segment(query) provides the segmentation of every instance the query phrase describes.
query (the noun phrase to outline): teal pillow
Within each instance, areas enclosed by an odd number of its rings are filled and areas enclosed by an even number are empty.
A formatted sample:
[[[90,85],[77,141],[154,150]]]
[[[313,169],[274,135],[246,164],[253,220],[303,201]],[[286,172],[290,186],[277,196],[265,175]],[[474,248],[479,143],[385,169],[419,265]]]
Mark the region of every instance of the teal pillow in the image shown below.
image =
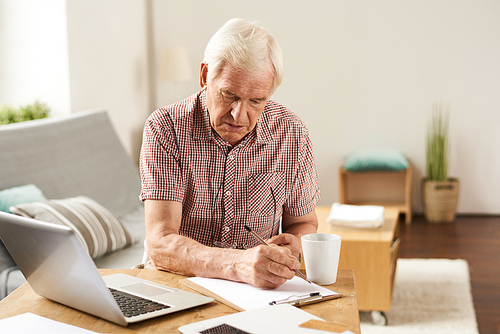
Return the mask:
[[[6,189],[0,191],[0,211],[6,212],[10,213],[9,207],[14,206],[21,204],[35,202],[42,202],[47,200],[47,199],[39,188],[32,184],[27,184],[29,185],[25,185]]]
[[[350,171],[355,171],[359,172],[364,171],[376,171],[380,170],[385,171],[394,171],[407,169],[409,164],[404,154],[396,150],[386,149],[374,149],[370,150],[363,150],[352,153],[346,156],[343,167]]]

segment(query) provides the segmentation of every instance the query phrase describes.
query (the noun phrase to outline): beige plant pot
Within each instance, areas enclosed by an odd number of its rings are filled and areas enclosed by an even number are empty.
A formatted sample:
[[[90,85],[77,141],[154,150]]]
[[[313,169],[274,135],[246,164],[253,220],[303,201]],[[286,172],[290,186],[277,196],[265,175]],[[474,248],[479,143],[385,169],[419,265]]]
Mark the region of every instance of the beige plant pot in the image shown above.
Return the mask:
[[[458,201],[459,185],[459,179],[451,178],[447,181],[429,181],[424,178],[422,182],[422,202],[426,221],[430,223],[450,223],[455,221],[456,215],[456,209]]]

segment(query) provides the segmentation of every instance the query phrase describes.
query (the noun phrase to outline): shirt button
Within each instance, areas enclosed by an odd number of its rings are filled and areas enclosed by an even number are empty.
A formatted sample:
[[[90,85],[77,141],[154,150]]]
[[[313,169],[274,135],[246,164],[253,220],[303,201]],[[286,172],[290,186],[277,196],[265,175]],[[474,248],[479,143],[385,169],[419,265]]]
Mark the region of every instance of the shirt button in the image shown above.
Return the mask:
[[[230,231],[230,227],[226,226],[224,229],[225,232],[229,232]]]
[[[234,158],[234,156],[233,155],[229,155],[228,159],[229,158],[231,160],[235,159]]]
[[[231,196],[232,194],[232,192],[231,191],[227,191],[226,194],[227,196]]]

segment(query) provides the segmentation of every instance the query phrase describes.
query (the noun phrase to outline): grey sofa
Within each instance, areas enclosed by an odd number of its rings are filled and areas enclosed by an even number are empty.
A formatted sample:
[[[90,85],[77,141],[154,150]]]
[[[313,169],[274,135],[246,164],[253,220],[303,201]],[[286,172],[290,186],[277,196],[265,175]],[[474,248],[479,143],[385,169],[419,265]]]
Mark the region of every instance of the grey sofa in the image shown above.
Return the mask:
[[[84,195],[98,202],[114,214],[135,237],[137,242],[130,247],[115,252],[95,260],[97,268],[130,268],[142,262],[144,235],[144,218],[143,205],[138,198],[140,190],[140,179],[137,168],[125,151],[119,140],[105,110],[91,110],[74,113],[68,116],[58,117],[0,126],[0,190],[28,184],[35,184],[48,199],[60,199]],[[0,247],[0,262],[4,268],[14,264],[2,244]],[[22,274],[9,279],[9,291],[22,283]]]

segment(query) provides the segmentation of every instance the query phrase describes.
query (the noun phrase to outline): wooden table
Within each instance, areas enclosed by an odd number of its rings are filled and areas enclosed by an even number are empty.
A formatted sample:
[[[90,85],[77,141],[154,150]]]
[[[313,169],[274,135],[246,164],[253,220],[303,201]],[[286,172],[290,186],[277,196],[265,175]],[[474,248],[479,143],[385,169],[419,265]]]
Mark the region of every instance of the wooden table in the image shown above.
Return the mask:
[[[92,330],[101,333],[130,333],[134,332],[149,333],[178,333],[178,328],[183,325],[220,316],[236,313],[237,311],[223,304],[216,302],[187,310],[182,311],[123,327],[82,312],[75,310],[36,295],[29,285],[27,282],[0,302],[0,319],[28,312],[61,322]],[[357,306],[356,291],[354,280],[354,274],[352,270],[340,270],[336,284],[327,287],[337,292],[344,294],[344,297],[319,303],[303,306],[301,309],[330,322],[341,323],[352,326],[352,331],[359,334],[360,330],[359,314]],[[124,273],[153,281],[180,289],[191,290],[178,282],[186,276],[183,276],[152,269],[99,269],[102,276],[117,273]]]
[[[385,219],[384,224],[381,228],[373,229],[357,229],[332,226],[326,221],[331,208],[324,206],[317,206],[316,211],[319,223],[318,232],[342,235],[341,251],[339,269],[349,268],[354,270],[359,311],[386,311],[391,309],[393,286],[400,241],[399,234],[399,212],[397,208],[385,208]]]

